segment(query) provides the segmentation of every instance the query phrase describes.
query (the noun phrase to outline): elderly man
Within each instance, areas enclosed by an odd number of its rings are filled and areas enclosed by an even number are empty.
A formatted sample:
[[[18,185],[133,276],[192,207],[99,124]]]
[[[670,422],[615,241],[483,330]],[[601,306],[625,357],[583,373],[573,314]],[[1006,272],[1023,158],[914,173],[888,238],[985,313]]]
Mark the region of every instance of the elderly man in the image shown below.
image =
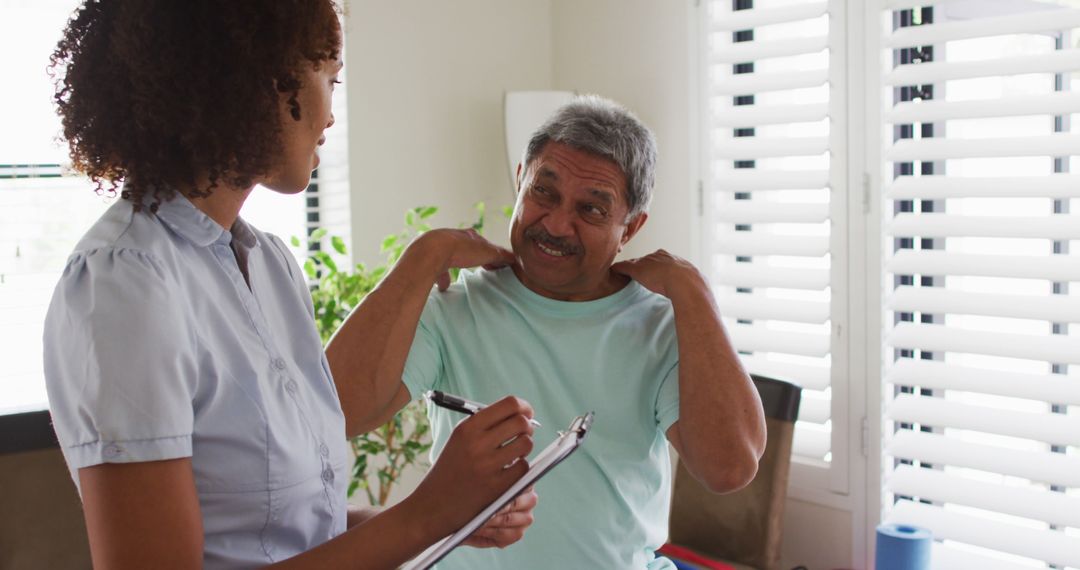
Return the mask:
[[[654,552],[666,539],[670,484],[667,442],[672,444],[691,473],[716,493],[737,490],[753,479],[766,437],[759,397],[730,344],[706,281],[691,264],[661,250],[642,258],[613,264],[614,258],[645,223],[653,184],[656,149],[652,133],[624,108],[598,97],[580,97],[561,109],[533,135],[517,173],[518,193],[510,230],[512,254],[467,231],[437,230],[420,237],[386,279],[399,285],[375,290],[358,310],[370,325],[354,338],[335,338],[327,351],[332,363],[367,376],[335,379],[364,387],[355,391],[372,399],[347,398],[343,406],[361,406],[373,427],[431,388],[486,403],[511,393],[530,402],[543,426],[534,433],[541,448],[577,414],[594,409],[597,415],[588,441],[575,456],[538,483],[535,522],[523,540],[506,549],[456,550],[439,565],[451,569],[522,568],[674,568]],[[489,525],[488,536],[473,536],[500,545],[530,517],[531,502],[502,517],[504,524]],[[460,414],[430,407],[436,454],[442,449]],[[464,273],[452,287],[443,273],[450,267],[485,265],[485,270]],[[439,292],[430,291],[432,280],[439,281]]]

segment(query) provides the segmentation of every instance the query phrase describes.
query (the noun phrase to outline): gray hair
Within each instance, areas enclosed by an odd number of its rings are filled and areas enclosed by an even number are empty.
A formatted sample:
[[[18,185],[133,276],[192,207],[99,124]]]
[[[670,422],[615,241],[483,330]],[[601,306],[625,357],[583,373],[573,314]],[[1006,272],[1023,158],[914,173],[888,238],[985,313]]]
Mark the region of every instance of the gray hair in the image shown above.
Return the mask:
[[[657,148],[653,133],[626,108],[610,100],[594,95],[586,95],[577,97],[556,111],[532,136],[525,151],[522,163],[526,170],[533,159],[539,155],[548,141],[555,141],[598,156],[610,159],[620,168],[627,180],[627,201],[629,209],[628,221],[648,210],[654,185]]]

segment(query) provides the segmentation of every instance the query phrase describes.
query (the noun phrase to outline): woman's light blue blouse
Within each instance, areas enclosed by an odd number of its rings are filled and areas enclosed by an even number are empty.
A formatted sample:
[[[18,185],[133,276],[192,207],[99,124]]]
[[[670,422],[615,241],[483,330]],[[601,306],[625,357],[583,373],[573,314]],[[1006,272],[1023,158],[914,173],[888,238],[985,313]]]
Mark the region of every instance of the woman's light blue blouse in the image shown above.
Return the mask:
[[[343,414],[315,326],[310,295],[296,262],[281,241],[238,220],[230,233],[179,195],[161,205],[157,213],[135,212],[124,199],[113,205],[78,244],[55,291],[45,323],[45,375],[55,429],[76,485],[80,468],[105,463],[139,462],[191,457],[205,533],[205,565],[209,568],[257,566],[291,557],[345,531],[348,457]],[[251,288],[238,265],[245,262]]]

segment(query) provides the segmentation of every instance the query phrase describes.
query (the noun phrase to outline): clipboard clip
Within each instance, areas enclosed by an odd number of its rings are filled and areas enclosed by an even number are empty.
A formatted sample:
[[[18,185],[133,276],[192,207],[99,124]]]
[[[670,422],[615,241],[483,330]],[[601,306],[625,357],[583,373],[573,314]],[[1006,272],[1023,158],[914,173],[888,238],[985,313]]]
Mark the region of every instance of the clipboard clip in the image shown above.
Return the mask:
[[[571,423],[567,430],[559,432],[559,436],[563,436],[572,433],[577,435],[578,441],[584,438],[590,428],[594,418],[595,412],[588,412],[586,414],[576,417]]]

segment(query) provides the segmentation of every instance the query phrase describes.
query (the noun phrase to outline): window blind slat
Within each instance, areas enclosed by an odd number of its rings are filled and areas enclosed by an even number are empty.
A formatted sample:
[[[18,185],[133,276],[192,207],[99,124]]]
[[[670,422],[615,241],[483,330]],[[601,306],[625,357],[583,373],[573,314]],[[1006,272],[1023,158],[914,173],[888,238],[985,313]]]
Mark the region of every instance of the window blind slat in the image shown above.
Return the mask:
[[[794,22],[821,17],[828,12],[828,2],[822,1],[803,4],[798,4],[776,8],[744,10],[724,12],[713,19],[711,27],[712,32],[729,32],[749,29],[761,26]]]
[[[966,549],[958,548],[955,543],[934,542],[931,548],[934,570],[1032,570],[1030,565],[1015,563],[1009,560],[977,554]]]
[[[714,81],[712,89],[714,95],[732,96],[752,93],[811,88],[823,85],[828,82],[828,70],[806,70],[780,73],[762,73],[744,74],[719,77]]]
[[[901,237],[906,236],[935,237],[997,237],[1063,240],[1080,239],[1080,216],[1058,215],[1038,217],[986,216],[966,216],[942,214],[927,214],[898,214],[887,228],[888,235]]]
[[[720,46],[714,50],[711,60],[713,64],[732,64],[755,61],[763,59],[818,53],[828,48],[829,40],[827,36],[811,37],[769,41],[756,41],[733,43]]]
[[[791,236],[771,234],[764,232],[743,232],[724,229],[717,229],[714,252],[735,255],[755,256],[774,255],[788,256],[819,257],[827,255],[829,250],[829,238],[825,236]]]
[[[816,204],[780,202],[765,200],[733,200],[717,204],[716,208],[715,219],[720,222],[725,222],[746,224],[759,223],[821,223],[827,221],[829,217],[829,204]]]
[[[739,356],[745,369],[749,372],[756,373],[775,378],[792,382],[807,390],[823,391],[830,385],[830,369],[826,366],[811,366],[771,360],[761,356],[743,354]]]
[[[892,421],[977,431],[1013,437],[1037,440],[1051,444],[1080,446],[1080,417],[1061,414],[1024,412],[959,403],[940,398],[907,394],[898,394],[888,407],[888,416]]]
[[[1018,13],[973,19],[906,27],[895,30],[883,39],[883,46],[893,48],[914,47],[958,40],[1003,35],[1052,31],[1058,31],[1080,26],[1080,9],[1052,9],[1022,13]]]
[[[904,495],[932,501],[964,505],[1036,520],[1052,524],[1080,528],[1080,498],[1066,496],[1060,493],[1031,488],[988,483],[969,478],[950,475],[942,471],[909,465],[899,465],[888,478],[887,487],[895,494]]]
[[[1017,137],[1003,137],[979,139],[938,138],[902,139],[893,144],[886,152],[886,159],[893,162],[929,161],[964,158],[981,158],[1043,156],[1052,157],[1061,156],[1080,155],[1080,135],[1063,133],[1039,136]]]
[[[748,288],[765,287],[821,291],[829,286],[829,269],[799,269],[771,267],[764,264],[720,262],[716,269],[714,281],[719,284]]]
[[[803,392],[798,413],[798,420],[818,424],[823,424],[830,419],[831,409],[831,404],[829,398],[820,396],[811,392]]]
[[[793,455],[821,460],[829,451],[831,447],[831,431],[823,426],[806,422],[797,422],[792,445]]]
[[[717,301],[721,314],[730,318],[753,320],[757,319],[819,324],[828,322],[830,311],[828,302],[815,302],[799,300],[779,299],[762,295],[734,293],[718,296]]]
[[[958,119],[964,119],[1040,115],[1061,115],[1080,112],[1080,93],[1064,92],[1021,97],[1012,97],[972,101],[918,100],[900,103],[884,114],[885,122],[891,124],[925,123]]]
[[[1062,255],[1035,257],[1013,255],[964,254],[930,250],[900,250],[888,261],[887,270],[895,275],[923,275],[934,276],[957,275],[1037,279],[1061,282],[1071,282],[1080,281],[1080,260],[1075,257]]]
[[[886,11],[908,9],[927,6],[944,4],[948,2],[957,0],[882,0],[880,5],[882,10]]]
[[[1039,296],[1029,295],[1010,295],[975,293],[936,287],[901,286],[896,288],[887,303],[888,308],[895,312],[934,314],[966,314],[1074,323],[1080,322],[1080,296],[1050,295]]]
[[[1011,553],[1047,561],[1062,566],[1080,566],[1080,538],[1049,530],[1039,530],[1006,523],[1001,523],[984,518],[950,511],[929,505],[902,500],[893,507],[887,518],[888,522],[912,524],[928,528],[936,538],[948,539],[996,550],[1006,550]]]
[[[830,186],[830,174],[828,170],[789,170],[785,171],[749,169],[725,170],[722,175],[717,175],[714,180],[713,185],[716,190],[726,192],[743,192],[775,190],[822,189]]]
[[[829,137],[793,137],[779,138],[757,137],[742,137],[716,141],[713,146],[713,155],[718,158],[733,160],[751,160],[763,158],[797,156],[812,156],[824,154],[829,150]]]
[[[752,352],[779,353],[813,357],[823,357],[829,354],[830,347],[828,334],[815,334],[777,330],[760,326],[735,324],[727,326],[737,350],[741,352]]]
[[[900,176],[886,187],[886,196],[893,200],[916,199],[941,199],[971,197],[1027,197],[1036,196],[1059,199],[1080,197],[1080,174],[1049,174],[1044,176],[984,178],[986,177],[970,178],[952,177],[944,175],[924,176]]]
[[[1080,405],[1080,375],[1050,374],[1039,375],[969,367],[929,360],[901,359],[888,370],[885,381],[894,385],[913,386],[931,389],[964,391],[1051,402],[1066,405]]]
[[[1080,364],[1080,342],[1067,335],[1036,335],[1014,334],[961,329],[939,325],[906,323],[896,325],[886,339],[887,345],[895,348],[920,350],[934,352],[955,352],[1007,357],[1057,363]]]
[[[713,126],[717,128],[735,128],[790,123],[813,122],[824,120],[828,115],[828,104],[770,105],[749,105],[726,108],[714,113]]]
[[[898,459],[906,459],[937,465],[949,465],[1028,479],[1033,481],[1070,487],[1080,487],[1080,456],[1013,449],[961,440],[938,434],[908,430],[900,430],[891,436],[886,447],[887,454]]]
[[[951,80],[1039,73],[1062,73],[1080,69],[1080,49],[1065,49],[1046,54],[1014,56],[1002,58],[963,62],[935,62],[897,66],[885,76],[884,83],[889,86],[934,84]]]

